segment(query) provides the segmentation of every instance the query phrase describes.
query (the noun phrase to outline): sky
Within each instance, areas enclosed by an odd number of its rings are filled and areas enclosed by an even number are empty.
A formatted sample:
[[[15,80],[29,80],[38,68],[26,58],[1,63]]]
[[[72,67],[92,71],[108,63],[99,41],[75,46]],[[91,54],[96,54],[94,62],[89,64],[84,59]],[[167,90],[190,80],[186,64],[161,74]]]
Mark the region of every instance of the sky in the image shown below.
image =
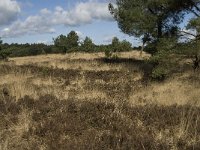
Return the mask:
[[[135,46],[140,46],[140,41],[134,38],[129,36],[122,33],[118,27],[117,23],[112,17],[108,10],[108,4],[114,0],[0,0],[0,37],[3,39],[4,43],[39,43],[52,44],[54,38],[55,38],[61,34],[67,35],[72,30],[76,31],[79,36],[81,40],[88,36],[93,39],[94,44],[106,44],[111,43],[112,37],[117,36],[121,40],[125,39],[131,42]]]

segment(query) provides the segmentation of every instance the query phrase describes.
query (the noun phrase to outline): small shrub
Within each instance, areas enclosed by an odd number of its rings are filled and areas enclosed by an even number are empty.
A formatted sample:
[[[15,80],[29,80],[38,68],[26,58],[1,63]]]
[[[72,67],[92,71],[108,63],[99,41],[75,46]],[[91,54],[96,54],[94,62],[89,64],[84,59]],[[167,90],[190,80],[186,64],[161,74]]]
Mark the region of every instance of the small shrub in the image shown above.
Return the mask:
[[[164,80],[167,76],[168,72],[165,68],[159,67],[157,67],[153,69],[151,77],[156,80]]]
[[[5,51],[1,51],[0,54],[0,60],[2,60],[7,61],[8,59],[8,57],[9,53]]]
[[[118,55],[117,54],[113,54],[115,55],[112,55],[112,59],[116,59],[115,60],[119,59]]]
[[[112,51],[113,50],[107,49],[105,51],[105,57],[107,58],[111,58],[113,54]]]

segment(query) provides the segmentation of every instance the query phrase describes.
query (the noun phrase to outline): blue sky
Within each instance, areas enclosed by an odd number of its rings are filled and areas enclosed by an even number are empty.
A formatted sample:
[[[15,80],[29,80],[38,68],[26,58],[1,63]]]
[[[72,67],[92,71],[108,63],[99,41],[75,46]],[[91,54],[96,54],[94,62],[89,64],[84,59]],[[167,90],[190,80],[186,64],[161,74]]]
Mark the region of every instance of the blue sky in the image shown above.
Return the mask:
[[[123,34],[117,26],[117,22],[113,19],[108,10],[108,3],[115,0],[0,0],[0,35],[5,43],[43,43],[50,44],[53,42],[53,38],[55,38],[61,34],[67,35],[71,30],[76,31],[81,39],[83,39],[87,36],[93,39],[93,42],[97,44],[106,44],[111,43],[112,37],[117,36],[121,40],[125,39],[131,42],[133,46],[137,46],[141,45],[140,40],[133,37]],[[181,26],[183,29],[188,20],[192,16],[188,15],[185,21]]]
[[[133,46],[137,46],[140,44],[139,41],[122,33],[113,19],[108,10],[108,3],[113,1],[111,0],[0,0],[0,13],[4,15],[0,16],[0,37],[2,37],[3,41],[7,43],[42,43],[40,42],[48,43],[52,43],[52,39],[56,37],[61,34],[67,35],[72,29],[77,32],[81,39],[85,38],[85,36],[91,37],[96,44],[105,44],[110,43],[112,38],[116,36],[122,40],[125,39],[133,43]]]

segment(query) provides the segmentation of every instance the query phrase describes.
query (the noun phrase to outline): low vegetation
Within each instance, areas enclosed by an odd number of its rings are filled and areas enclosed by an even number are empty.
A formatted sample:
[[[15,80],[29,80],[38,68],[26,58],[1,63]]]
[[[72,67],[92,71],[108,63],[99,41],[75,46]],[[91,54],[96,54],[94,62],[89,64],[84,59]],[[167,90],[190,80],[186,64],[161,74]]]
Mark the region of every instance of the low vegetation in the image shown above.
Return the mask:
[[[0,127],[0,149],[106,149],[164,149],[200,149],[200,124],[199,117],[200,113],[199,104],[199,81],[200,83],[199,73],[193,73],[191,66],[187,67],[183,64],[181,70],[175,73],[163,83],[153,82],[149,82],[146,70],[150,66],[143,60],[138,59],[141,53],[136,51],[127,53],[118,53],[119,59],[104,59],[104,53],[83,54],[73,53],[66,55],[44,55],[31,57],[15,58],[11,58],[9,62],[2,62],[0,66]]]

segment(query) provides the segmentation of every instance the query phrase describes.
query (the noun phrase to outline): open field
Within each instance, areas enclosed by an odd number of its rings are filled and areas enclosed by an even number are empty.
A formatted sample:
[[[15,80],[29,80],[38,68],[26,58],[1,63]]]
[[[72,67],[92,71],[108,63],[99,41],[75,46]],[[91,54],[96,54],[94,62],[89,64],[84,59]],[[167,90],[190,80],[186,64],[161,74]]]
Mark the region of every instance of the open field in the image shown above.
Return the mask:
[[[138,52],[130,52],[128,53],[119,53],[119,59],[115,60],[105,60],[103,53],[85,54],[81,53],[77,53],[62,55],[44,55],[33,57],[12,58],[7,62],[0,62],[0,136],[0,150],[36,149],[40,150],[69,149],[89,149],[150,150],[166,150],[170,149],[177,150],[196,150],[200,149],[200,122],[199,118],[200,114],[200,76],[199,72],[193,73],[192,68],[180,68],[168,79],[161,83],[149,81],[147,77],[151,68],[144,60],[151,56],[144,54],[141,58]]]

